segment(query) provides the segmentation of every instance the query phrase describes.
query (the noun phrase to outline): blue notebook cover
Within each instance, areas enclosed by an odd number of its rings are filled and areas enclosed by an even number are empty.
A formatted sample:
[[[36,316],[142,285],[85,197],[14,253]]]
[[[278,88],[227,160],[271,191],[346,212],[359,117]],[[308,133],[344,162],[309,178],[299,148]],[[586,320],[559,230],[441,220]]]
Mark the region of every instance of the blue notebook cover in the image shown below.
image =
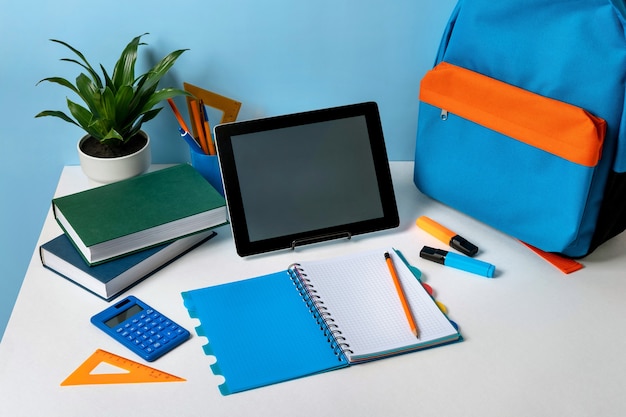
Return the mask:
[[[88,266],[67,236],[63,234],[40,246],[40,255],[43,266],[72,282],[86,289],[96,295],[108,301],[114,299],[127,289],[153,274],[189,251],[216,235],[214,231],[207,231],[164,244],[117,258],[108,262],[93,266]]]
[[[299,294],[287,270],[276,273],[222,285],[182,293],[190,317],[200,319],[201,325],[196,330],[199,336],[208,336],[209,344],[204,347],[206,355],[213,355],[219,360],[210,367],[214,374],[224,376],[226,380],[219,388],[221,393],[225,395],[348,366],[347,360],[332,348],[306,304]]]

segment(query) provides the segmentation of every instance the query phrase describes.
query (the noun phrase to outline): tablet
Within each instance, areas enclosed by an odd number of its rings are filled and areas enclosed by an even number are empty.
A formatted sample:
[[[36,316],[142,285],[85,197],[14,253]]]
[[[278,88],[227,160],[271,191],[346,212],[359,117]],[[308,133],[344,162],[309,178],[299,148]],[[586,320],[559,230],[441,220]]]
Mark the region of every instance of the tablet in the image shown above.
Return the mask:
[[[350,238],[355,235],[397,227],[399,219],[377,103],[372,102],[358,104],[253,120],[217,125],[214,130],[225,193],[237,254],[245,256],[337,238]]]

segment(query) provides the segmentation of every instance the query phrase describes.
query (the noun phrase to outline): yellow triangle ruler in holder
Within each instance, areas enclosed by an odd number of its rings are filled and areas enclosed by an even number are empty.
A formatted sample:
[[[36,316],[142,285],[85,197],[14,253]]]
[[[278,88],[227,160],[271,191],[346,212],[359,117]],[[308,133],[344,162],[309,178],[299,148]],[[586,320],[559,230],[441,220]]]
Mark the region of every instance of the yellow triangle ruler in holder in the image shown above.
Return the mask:
[[[172,375],[108,352],[98,349],[70,375],[61,383],[61,386],[76,385],[105,384],[138,383],[161,382],[174,382],[185,381],[185,379]],[[92,373],[96,368],[103,363],[108,364],[127,372],[119,373]]]
[[[187,103],[191,114],[190,102],[194,99],[201,100],[206,105],[222,111],[223,113],[220,123],[227,123],[236,121],[239,112],[242,104],[241,102],[201,88],[185,82],[183,84],[184,90],[193,95],[195,97],[187,97]]]

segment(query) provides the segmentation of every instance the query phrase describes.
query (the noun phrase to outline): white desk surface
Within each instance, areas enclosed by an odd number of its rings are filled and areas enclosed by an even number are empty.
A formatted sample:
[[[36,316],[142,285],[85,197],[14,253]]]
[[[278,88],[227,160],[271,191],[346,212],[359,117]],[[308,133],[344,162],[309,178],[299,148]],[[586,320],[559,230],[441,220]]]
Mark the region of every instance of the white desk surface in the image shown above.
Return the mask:
[[[404,355],[223,397],[216,388],[221,380],[210,372],[211,357],[203,355],[204,338],[197,336],[148,366],[185,378],[187,382],[60,387],[60,383],[98,348],[138,361],[143,361],[92,325],[88,318],[110,305],[42,267],[36,249],[0,347],[0,416],[120,416],[137,414],[153,416],[458,416],[604,416],[626,416],[626,333],[622,327],[626,316],[626,233],[612,240],[584,260],[585,268],[568,276],[561,273],[513,239],[421,195],[412,183],[412,162],[391,163],[401,220],[397,230],[243,259],[236,256],[229,226],[218,228],[218,236],[129,291],[191,330],[198,323],[188,317],[180,292],[280,270],[299,259],[317,259],[391,245],[401,250],[411,263],[422,269],[424,281],[434,288],[437,298],[448,307],[450,317],[459,324],[465,340],[461,343]],[[423,245],[444,246],[416,227],[414,222],[419,215],[428,215],[480,246],[480,258],[497,265],[497,278],[487,279],[419,259],[419,250]],[[88,186],[78,166],[64,168],[56,195],[68,194]],[[50,213],[40,236],[38,246],[61,233]],[[270,317],[267,325],[281,325]]]

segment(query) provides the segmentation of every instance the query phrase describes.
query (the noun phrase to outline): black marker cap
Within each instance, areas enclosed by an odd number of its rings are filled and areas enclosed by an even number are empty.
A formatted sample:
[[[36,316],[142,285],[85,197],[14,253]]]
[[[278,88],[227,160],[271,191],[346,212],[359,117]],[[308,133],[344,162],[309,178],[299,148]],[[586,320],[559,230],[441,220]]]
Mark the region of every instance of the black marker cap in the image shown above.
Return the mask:
[[[478,247],[473,244],[462,237],[457,235],[450,240],[449,245],[453,248],[470,257],[474,256],[478,251]]]
[[[424,246],[420,252],[420,257],[440,264],[444,264],[446,256],[448,253],[447,251],[426,246]]]

